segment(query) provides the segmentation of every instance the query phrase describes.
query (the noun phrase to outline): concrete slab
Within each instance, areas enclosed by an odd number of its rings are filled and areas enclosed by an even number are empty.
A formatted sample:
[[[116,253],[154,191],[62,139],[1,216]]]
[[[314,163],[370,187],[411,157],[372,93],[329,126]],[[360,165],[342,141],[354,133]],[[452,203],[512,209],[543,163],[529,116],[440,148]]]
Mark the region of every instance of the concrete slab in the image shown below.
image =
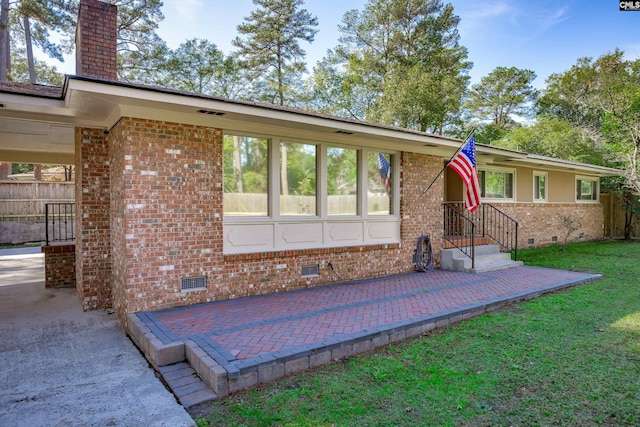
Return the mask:
[[[30,277],[44,277],[43,267],[29,254],[11,254],[0,257],[0,385],[0,426],[118,425],[135,426],[193,426],[193,420],[156,376],[154,371],[128,338],[116,316],[106,311],[83,312],[74,289],[45,289],[42,279],[34,283],[12,284],[11,276],[19,276],[22,268],[29,271]]]
[[[45,278],[44,269],[44,255],[40,252],[40,248],[32,248],[8,249],[0,250],[0,287],[25,283],[44,282]]]
[[[31,254],[41,254],[41,246],[25,246],[27,247],[7,248],[0,249],[0,256],[18,255]]]

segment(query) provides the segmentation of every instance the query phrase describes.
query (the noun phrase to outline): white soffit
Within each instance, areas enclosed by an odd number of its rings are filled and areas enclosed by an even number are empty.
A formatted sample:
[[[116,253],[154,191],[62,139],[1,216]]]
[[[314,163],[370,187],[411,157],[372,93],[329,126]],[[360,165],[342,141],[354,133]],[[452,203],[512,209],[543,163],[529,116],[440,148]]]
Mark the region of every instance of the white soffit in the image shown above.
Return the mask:
[[[74,150],[74,129],[72,125],[66,124],[4,117],[0,117],[0,161],[29,161],[47,163],[50,159],[53,164],[64,159],[63,163],[73,162]],[[21,152],[25,153],[24,156],[17,155]]]

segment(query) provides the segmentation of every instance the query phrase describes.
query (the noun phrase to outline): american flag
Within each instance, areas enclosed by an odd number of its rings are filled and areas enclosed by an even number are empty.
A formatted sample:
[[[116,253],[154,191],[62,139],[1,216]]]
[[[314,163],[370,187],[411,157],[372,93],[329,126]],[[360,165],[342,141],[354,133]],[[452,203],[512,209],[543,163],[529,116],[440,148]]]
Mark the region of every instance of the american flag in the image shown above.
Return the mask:
[[[476,158],[476,153],[473,133],[465,143],[462,148],[451,160],[447,166],[451,167],[461,178],[465,184],[467,189],[465,197],[465,206],[471,213],[481,204],[480,197],[480,187],[478,177]]]
[[[378,164],[380,176],[384,184],[387,193],[390,193],[391,187],[390,164],[382,153],[378,153]]]

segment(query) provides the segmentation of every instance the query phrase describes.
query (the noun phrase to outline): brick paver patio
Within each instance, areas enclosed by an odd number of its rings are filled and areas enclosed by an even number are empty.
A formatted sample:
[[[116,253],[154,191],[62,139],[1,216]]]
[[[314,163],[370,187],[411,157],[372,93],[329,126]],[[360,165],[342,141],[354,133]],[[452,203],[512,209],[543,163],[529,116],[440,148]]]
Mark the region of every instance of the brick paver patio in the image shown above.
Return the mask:
[[[294,359],[296,355],[321,351],[323,347],[336,346],[343,342],[352,342],[386,331],[400,330],[428,322],[440,322],[437,326],[466,318],[465,314],[480,314],[494,307],[528,299],[601,277],[592,274],[533,267],[519,267],[481,274],[471,274],[439,270],[426,273],[414,273],[254,297],[223,301],[137,314],[139,318],[163,344],[192,340],[229,373],[246,371],[271,360]]]

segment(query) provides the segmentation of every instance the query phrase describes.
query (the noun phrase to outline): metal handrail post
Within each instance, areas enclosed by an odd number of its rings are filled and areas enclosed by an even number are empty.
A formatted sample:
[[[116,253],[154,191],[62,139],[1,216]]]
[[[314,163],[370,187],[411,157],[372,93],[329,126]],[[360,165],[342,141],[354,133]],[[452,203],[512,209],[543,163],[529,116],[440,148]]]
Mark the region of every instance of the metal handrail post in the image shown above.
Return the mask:
[[[45,236],[46,246],[49,246],[49,205],[47,204],[45,204]]]
[[[514,248],[515,246],[514,253],[514,260],[516,261],[518,260],[517,255],[518,257],[518,230],[519,224],[517,221],[515,224],[515,243]]]
[[[483,204],[482,207],[482,237],[485,237],[486,219],[486,205]]]
[[[471,231],[472,229],[471,238],[471,251],[472,269],[475,269],[475,223],[471,221]]]

